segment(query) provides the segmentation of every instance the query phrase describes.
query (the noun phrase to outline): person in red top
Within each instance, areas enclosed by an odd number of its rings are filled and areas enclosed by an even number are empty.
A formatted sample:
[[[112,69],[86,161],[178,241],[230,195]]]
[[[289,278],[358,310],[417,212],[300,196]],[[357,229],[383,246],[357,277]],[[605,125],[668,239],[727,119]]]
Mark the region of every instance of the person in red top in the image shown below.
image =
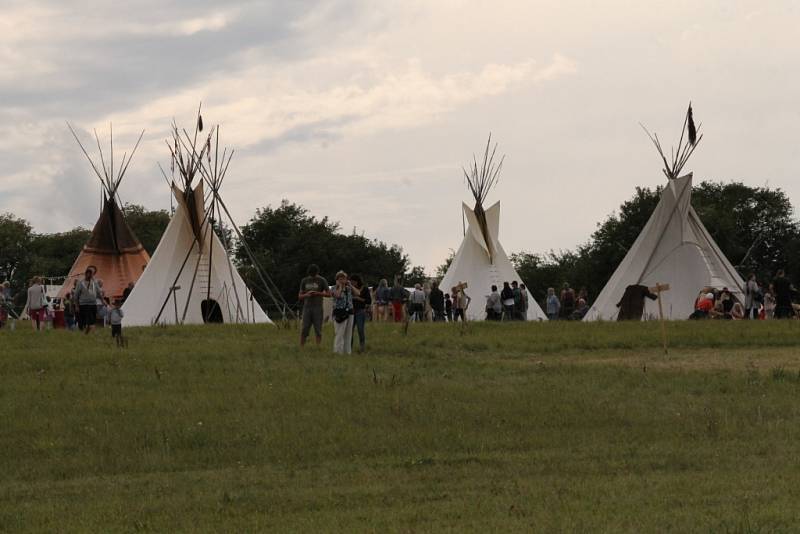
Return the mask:
[[[709,292],[699,298],[695,306],[695,310],[690,317],[690,319],[702,319],[711,317],[713,315],[715,302],[713,293]]]

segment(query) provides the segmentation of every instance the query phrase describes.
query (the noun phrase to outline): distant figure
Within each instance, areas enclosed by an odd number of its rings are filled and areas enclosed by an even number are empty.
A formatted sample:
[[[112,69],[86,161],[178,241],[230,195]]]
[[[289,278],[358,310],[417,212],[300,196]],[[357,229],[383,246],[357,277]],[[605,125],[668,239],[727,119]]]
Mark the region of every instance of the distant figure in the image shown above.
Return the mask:
[[[409,297],[411,305],[411,310],[415,322],[423,322],[425,308],[426,296],[421,284],[417,283],[414,288]]]
[[[774,318],[776,303],[774,295],[774,289],[771,284],[768,289],[764,295],[764,319],[770,320]]]
[[[459,317],[463,322],[467,322],[466,312],[471,302],[471,298],[467,294],[463,285],[461,285],[454,288],[454,292],[455,296],[454,301],[454,321],[458,321]]]
[[[689,319],[704,319],[709,318],[714,314],[715,300],[714,295],[711,291],[701,296],[697,301],[694,312],[690,315]]]
[[[124,316],[124,312],[121,308],[122,303],[122,299],[118,299],[109,307],[108,314],[108,320],[111,327],[111,336],[116,342],[117,347],[122,347],[124,344],[124,340],[122,334],[122,320]]]
[[[501,297],[496,285],[492,285],[490,294],[488,295],[486,303],[486,319],[488,320],[499,321],[502,316],[502,306]]]
[[[6,281],[0,284],[0,330],[4,327],[9,320],[11,304],[10,287],[10,283]]]
[[[134,282],[129,282],[128,286],[123,290],[122,301],[120,302],[124,303],[127,299],[131,293],[135,286]]]
[[[438,282],[434,281],[432,284],[429,299],[430,304],[433,314],[433,318],[434,322],[440,322],[445,320],[445,301],[444,294],[440,288]]]
[[[514,293],[508,281],[503,283],[503,288],[500,294],[503,308],[503,321],[514,320]]]
[[[444,294],[445,310],[445,315],[448,323],[453,321],[453,303],[449,293]]]
[[[521,307],[520,320],[525,321],[527,320],[527,314],[529,307],[529,299],[530,297],[525,284],[521,283],[519,286],[520,290],[521,303]]]
[[[42,278],[37,276],[33,278],[32,282],[27,291],[28,313],[34,331],[40,331],[45,329],[46,322],[46,310],[47,304],[45,296],[45,289],[42,283]]]
[[[562,317],[566,319],[570,319],[575,308],[575,293],[568,283],[564,283],[560,297],[560,302],[561,306],[560,311]]]
[[[792,305],[792,296],[795,291],[790,281],[786,278],[784,269],[780,269],[772,283],[776,305],[774,315],[776,319],[789,318],[794,317],[794,311]]]
[[[378,321],[385,321],[388,317],[388,307],[390,303],[390,288],[388,287],[388,283],[386,279],[381,279],[377,288],[375,296],[376,300],[376,313]]]
[[[65,326],[68,331],[74,330],[76,326],[76,305],[73,299],[72,293],[68,292],[65,296],[62,302],[62,307],[64,311]]]
[[[616,305],[619,309],[617,320],[622,321],[630,320],[641,321],[644,312],[645,304],[645,298],[655,300],[659,297],[650,291],[646,285],[634,284],[626,287],[625,291],[621,299]]]
[[[367,310],[371,303],[371,295],[368,287],[365,286],[360,275],[353,275],[350,277],[352,288],[353,308],[354,312],[353,316],[354,324],[354,328],[359,338],[359,352],[365,351],[365,328],[367,316]]]
[[[547,291],[546,304],[546,312],[549,320],[556,320],[559,318],[560,304],[559,298],[556,296],[554,288],[550,287]]]
[[[585,299],[578,299],[577,305],[570,318],[573,320],[579,321],[582,320],[588,311],[588,305]]]
[[[303,304],[302,325],[301,330],[300,345],[304,346],[312,325],[314,328],[317,346],[321,344],[322,334],[323,312],[323,298],[329,296],[329,287],[327,281],[319,275],[319,269],[317,265],[311,263],[307,270],[307,276],[301,280],[298,298]]]
[[[336,273],[336,283],[331,291],[331,296],[333,299],[333,311],[334,329],[335,335],[333,347],[333,352],[340,354],[350,354],[352,351],[352,339],[354,320],[354,307],[352,286],[345,271],[340,271]]]
[[[91,268],[87,268],[83,279],[77,281],[73,294],[73,298],[79,307],[80,322],[83,328],[84,333],[88,334],[94,329],[97,318],[97,302],[102,292],[97,282],[94,278],[94,270]]]
[[[393,286],[390,291],[390,299],[392,306],[394,322],[402,322],[404,318],[404,304],[408,299],[407,292],[402,285],[399,277],[396,278]]]

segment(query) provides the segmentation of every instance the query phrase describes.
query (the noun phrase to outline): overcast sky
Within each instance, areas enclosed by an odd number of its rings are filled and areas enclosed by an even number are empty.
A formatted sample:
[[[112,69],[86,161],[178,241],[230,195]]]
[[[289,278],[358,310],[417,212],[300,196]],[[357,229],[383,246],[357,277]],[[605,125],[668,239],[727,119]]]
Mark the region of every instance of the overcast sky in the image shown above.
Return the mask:
[[[258,209],[288,199],[373,237],[403,246],[413,263],[434,269],[462,240],[460,202],[471,202],[460,170],[492,133],[506,159],[499,184],[488,201],[502,201],[500,238],[506,250],[539,252],[570,248],[587,240],[597,223],[640,187],[663,184],[658,157],[638,125],[640,121],[669,141],[678,136],[686,103],[691,99],[706,136],[688,167],[699,178],[781,187],[800,204],[800,97],[800,4],[793,1],[578,1],[344,0],[270,1],[143,0],[130,2],[0,0],[0,210],[28,219],[41,233],[93,226],[99,210],[99,185],[64,124],[69,119],[88,144],[93,127],[105,138],[113,121],[118,158],[146,128],[144,141],[121,188],[121,199],[154,208],[169,208],[168,191],[156,163],[169,164],[165,141],[172,118],[190,128],[198,102],[203,100],[205,123],[222,125],[222,141],[237,150],[222,193],[240,225]]]

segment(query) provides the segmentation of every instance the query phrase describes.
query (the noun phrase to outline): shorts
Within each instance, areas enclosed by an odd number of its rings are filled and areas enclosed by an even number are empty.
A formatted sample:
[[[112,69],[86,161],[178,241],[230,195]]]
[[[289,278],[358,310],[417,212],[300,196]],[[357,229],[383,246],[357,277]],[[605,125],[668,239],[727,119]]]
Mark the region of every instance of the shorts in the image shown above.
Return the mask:
[[[111,327],[111,332],[112,338],[119,337],[121,337],[122,333],[122,325],[120,324],[116,325],[112,324]]]
[[[41,308],[36,310],[29,310],[29,317],[32,322],[44,322],[46,317],[46,312],[45,308]]]
[[[86,305],[83,304],[79,305],[80,323],[84,328],[94,326],[96,322],[97,309],[97,305]]]
[[[321,306],[316,307],[310,306],[304,306],[303,310],[302,321],[301,335],[303,338],[307,338],[313,325],[316,337],[321,337],[322,333],[323,314],[323,310]]]

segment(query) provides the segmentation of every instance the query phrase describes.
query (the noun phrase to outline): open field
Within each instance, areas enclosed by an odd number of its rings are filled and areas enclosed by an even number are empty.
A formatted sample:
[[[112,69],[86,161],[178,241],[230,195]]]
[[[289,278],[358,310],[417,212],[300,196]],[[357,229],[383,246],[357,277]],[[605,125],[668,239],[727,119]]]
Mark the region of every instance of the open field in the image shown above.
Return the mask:
[[[262,327],[153,328],[128,331],[129,349],[116,350],[105,332],[90,337],[51,330],[37,337],[27,329],[0,333],[0,529],[8,531],[496,531],[676,531],[753,532],[797,530],[800,517],[800,322],[688,322],[670,324],[671,352],[663,355],[657,324],[474,324],[464,333],[450,325],[412,325],[407,337],[394,325],[370,325],[368,355],[333,356],[329,329],[322,349],[296,347],[296,331]]]

